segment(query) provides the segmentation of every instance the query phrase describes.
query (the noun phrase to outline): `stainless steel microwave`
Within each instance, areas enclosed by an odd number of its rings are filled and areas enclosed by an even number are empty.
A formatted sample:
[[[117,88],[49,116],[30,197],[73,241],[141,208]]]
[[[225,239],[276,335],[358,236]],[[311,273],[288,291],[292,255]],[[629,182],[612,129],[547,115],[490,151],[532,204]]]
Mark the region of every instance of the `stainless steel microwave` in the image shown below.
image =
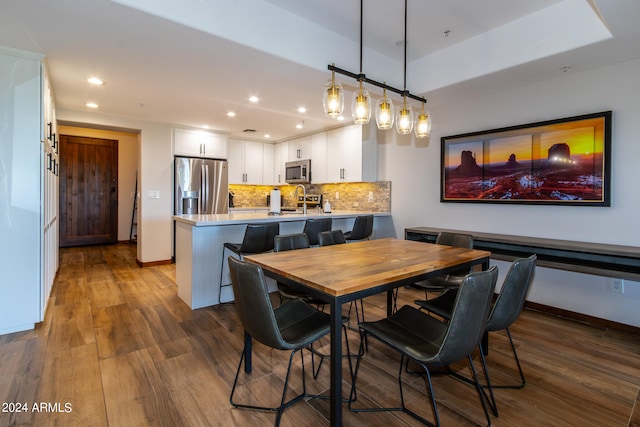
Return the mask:
[[[285,181],[292,184],[307,183],[311,183],[311,178],[310,174],[311,172],[310,165],[311,159],[302,160],[287,162],[285,166]]]

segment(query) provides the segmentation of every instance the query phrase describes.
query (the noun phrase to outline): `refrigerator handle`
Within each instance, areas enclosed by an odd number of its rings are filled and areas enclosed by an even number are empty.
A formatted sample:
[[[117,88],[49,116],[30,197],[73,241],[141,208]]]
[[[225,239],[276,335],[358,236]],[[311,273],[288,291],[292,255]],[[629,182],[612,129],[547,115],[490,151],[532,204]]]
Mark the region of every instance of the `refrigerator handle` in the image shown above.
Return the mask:
[[[198,212],[199,214],[203,214],[203,208],[204,202],[203,204],[204,192],[204,165],[201,165],[200,184],[199,189],[198,208]]]
[[[209,189],[209,169],[208,164],[203,165],[205,169],[204,184],[204,194],[205,192],[204,209],[207,210],[208,208],[209,202],[208,200],[210,196]],[[211,212],[204,212],[207,213],[213,213],[213,211]]]

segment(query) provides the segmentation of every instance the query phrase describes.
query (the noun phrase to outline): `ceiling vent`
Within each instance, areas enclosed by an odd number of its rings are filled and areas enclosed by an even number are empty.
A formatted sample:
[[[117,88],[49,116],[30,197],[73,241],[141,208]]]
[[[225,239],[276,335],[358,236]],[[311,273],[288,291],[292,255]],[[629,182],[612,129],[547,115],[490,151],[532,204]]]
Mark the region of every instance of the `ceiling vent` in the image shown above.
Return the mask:
[[[243,132],[246,133],[254,133],[257,131],[254,129],[244,129]]]

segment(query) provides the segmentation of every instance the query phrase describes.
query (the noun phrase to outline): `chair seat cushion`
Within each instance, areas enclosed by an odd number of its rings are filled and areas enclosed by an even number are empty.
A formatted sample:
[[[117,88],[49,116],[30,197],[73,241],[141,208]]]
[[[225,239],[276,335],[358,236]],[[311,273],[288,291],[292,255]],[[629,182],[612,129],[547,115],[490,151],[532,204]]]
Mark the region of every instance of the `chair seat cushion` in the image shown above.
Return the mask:
[[[379,339],[386,344],[411,357],[424,363],[436,364],[440,362],[434,357],[438,352],[448,326],[443,322],[424,313],[413,307],[405,305],[394,314],[382,320],[371,322],[364,322],[359,325],[363,330]]]
[[[296,348],[305,347],[320,338],[330,333],[330,318],[329,314],[318,311],[300,299],[296,299],[274,308],[274,314],[281,334],[284,341],[291,345],[291,349]]]
[[[309,304],[314,305],[323,305],[327,303],[323,301],[314,298],[308,294],[303,291],[297,290],[290,286],[278,282],[278,291],[280,295],[283,299],[290,300],[301,299]]]
[[[429,300],[416,300],[413,302],[422,308],[439,316],[445,319],[449,319],[453,310],[457,293],[457,289],[450,289],[437,297]]]
[[[420,281],[413,283],[414,287],[428,291],[436,292],[459,287],[462,283],[464,276],[450,275],[444,275],[431,278],[426,280]]]

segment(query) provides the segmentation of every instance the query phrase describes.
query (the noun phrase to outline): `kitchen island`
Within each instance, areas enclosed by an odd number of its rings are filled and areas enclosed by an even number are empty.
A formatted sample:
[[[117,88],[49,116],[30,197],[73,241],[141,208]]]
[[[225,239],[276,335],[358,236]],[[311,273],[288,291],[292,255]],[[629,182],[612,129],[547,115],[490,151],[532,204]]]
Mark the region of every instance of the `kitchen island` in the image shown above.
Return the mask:
[[[230,284],[227,264],[223,262],[223,243],[228,242],[242,242],[246,226],[251,223],[280,222],[280,234],[301,233],[307,218],[332,217],[332,229],[351,230],[356,216],[373,214],[375,218],[372,238],[396,237],[390,212],[342,211],[323,213],[315,211],[306,214],[298,213],[284,213],[280,215],[272,215],[262,212],[200,215],[177,215],[172,218],[176,221],[175,245],[176,279],[178,287],[178,296],[193,309],[219,304],[218,296],[221,283]],[[224,287],[221,299],[226,302],[233,299],[231,287]],[[270,289],[276,290],[275,282],[270,282]],[[221,282],[221,267],[223,269]]]

